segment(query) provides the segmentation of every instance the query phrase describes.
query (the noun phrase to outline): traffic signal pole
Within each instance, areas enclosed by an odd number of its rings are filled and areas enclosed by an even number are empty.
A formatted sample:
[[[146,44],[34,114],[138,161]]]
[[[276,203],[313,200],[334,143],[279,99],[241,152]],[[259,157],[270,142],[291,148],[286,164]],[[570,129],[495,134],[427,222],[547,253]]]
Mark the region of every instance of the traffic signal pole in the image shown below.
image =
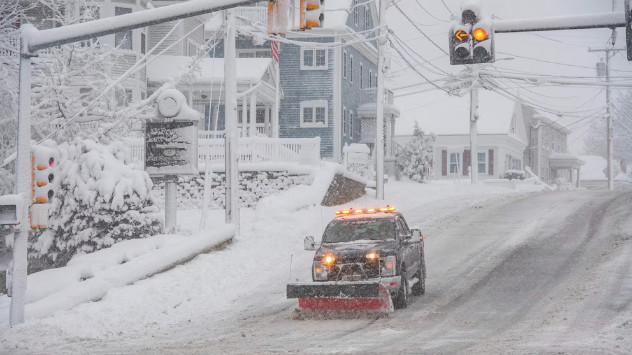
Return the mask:
[[[21,30],[21,48],[19,78],[19,102],[16,173],[16,191],[22,198],[24,202],[21,207],[22,211],[18,211],[18,215],[22,218],[14,233],[13,254],[13,268],[11,278],[10,326],[13,326],[24,322],[25,318],[24,308],[26,295],[28,262],[27,255],[27,244],[30,225],[28,218],[31,199],[31,159],[30,155],[31,115],[30,107],[31,101],[31,54],[26,50],[28,43],[26,34],[36,29],[30,25],[22,25]]]
[[[225,51],[225,119],[225,196],[225,221],[230,224],[234,224],[238,235],[240,228],[239,198],[238,194],[239,188],[238,145],[238,138],[237,121],[238,117],[237,106],[236,54],[236,26],[235,17],[231,10],[226,10]]]
[[[470,166],[471,184],[478,184],[478,155],[477,151],[478,147],[477,140],[477,123],[479,118],[478,109],[479,104],[478,101],[478,97],[477,78],[473,77],[470,92]]]

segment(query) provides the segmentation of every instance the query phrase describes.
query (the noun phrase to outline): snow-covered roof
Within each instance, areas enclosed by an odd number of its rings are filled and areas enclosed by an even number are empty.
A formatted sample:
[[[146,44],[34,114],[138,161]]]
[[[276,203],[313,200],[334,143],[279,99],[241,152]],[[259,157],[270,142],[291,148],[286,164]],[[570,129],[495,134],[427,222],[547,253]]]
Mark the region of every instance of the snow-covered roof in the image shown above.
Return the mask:
[[[549,113],[541,112],[537,112],[539,113],[534,114],[533,118],[542,121],[544,124],[552,126],[557,129],[567,134],[571,134],[571,131],[565,127],[578,119],[570,117],[559,117],[553,114]]]
[[[468,94],[461,97],[452,97],[448,100],[440,100],[424,107],[423,114],[418,117],[410,117],[413,121],[417,121],[421,129],[426,133],[433,133],[437,135],[456,135],[469,134],[470,120],[470,98]],[[511,122],[516,104],[515,102],[497,94],[487,91],[479,90],[479,109],[478,134],[507,134],[510,132]]]
[[[148,64],[147,69],[147,73],[148,81],[161,83],[170,81],[176,79],[190,67],[193,57],[162,55]],[[271,67],[272,63],[272,58],[236,58],[237,74],[237,81],[242,83],[247,82],[258,83],[265,75],[267,69]],[[199,64],[199,72],[192,81],[192,84],[208,84],[220,82],[224,80],[224,58],[203,58]]]
[[[377,110],[377,103],[373,102],[371,103],[367,103],[363,104],[358,107],[358,112],[357,112],[359,116],[368,116],[375,117]],[[384,102],[384,112],[387,114],[392,114],[396,116],[400,116],[400,111],[393,105]]]

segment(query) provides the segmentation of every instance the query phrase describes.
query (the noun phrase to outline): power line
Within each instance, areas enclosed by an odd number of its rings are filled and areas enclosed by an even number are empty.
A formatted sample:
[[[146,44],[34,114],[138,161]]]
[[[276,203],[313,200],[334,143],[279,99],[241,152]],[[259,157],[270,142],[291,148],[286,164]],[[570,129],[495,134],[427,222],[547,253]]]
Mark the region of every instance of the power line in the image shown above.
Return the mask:
[[[581,68],[586,69],[595,70],[595,68],[573,64],[557,62],[553,61],[539,59],[510,53],[504,52],[498,52],[498,53],[506,55],[512,56],[523,59],[532,60],[534,61],[546,63],[560,65],[564,66]],[[625,72],[632,73],[632,71],[628,70],[623,70],[609,69],[612,71]]]
[[[447,5],[444,0],[440,0],[445,7],[452,16],[454,16],[454,13],[452,11]]]
[[[438,89],[446,92],[450,95],[450,92],[434,83],[433,81],[428,78],[423,74],[413,65],[410,62],[402,52],[395,46],[390,38],[388,38],[390,45],[391,43],[391,48],[393,48],[402,58],[408,65],[411,69],[413,69],[416,73],[433,86]]]
[[[412,48],[397,36],[394,32],[390,32],[398,43],[403,46],[407,48],[409,51],[413,53],[427,64],[431,66],[436,69],[442,73],[448,75],[452,75],[439,67],[433,64]],[[438,73],[434,72],[434,74],[436,74],[441,75]],[[430,71],[429,69],[424,67],[426,69]]]
[[[422,29],[417,26],[409,16],[401,9],[397,3],[394,3],[394,5],[398,10],[415,28],[429,41],[442,52],[447,55],[449,55],[447,51],[446,51],[435,42],[427,35],[425,33]]]
[[[444,20],[439,18],[435,16],[426,9],[419,1],[420,0],[415,0],[415,1],[422,10],[423,10],[430,16],[434,19],[441,22],[451,22],[448,20]]]

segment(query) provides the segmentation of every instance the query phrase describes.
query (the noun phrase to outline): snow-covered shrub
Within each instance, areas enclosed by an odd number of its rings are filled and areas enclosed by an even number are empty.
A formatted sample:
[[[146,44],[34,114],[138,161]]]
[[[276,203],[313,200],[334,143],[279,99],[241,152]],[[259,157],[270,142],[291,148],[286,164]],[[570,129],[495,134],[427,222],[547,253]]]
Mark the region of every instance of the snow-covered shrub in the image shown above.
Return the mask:
[[[557,187],[556,191],[570,191],[575,189],[575,186],[564,177],[560,177],[553,180],[553,184]]]
[[[427,182],[433,179],[433,175],[432,163],[433,157],[433,147],[435,140],[434,134],[425,135],[416,122],[413,137],[403,148],[398,157],[398,166],[402,173],[407,176],[412,180],[418,182]]]
[[[128,154],[122,142],[113,142],[107,145],[77,138],[73,141],[59,145],[59,157],[57,167],[57,193],[52,202],[49,229],[34,234],[30,243],[30,257],[40,260],[41,268],[63,266],[74,254],[92,252],[109,246],[121,240],[148,237],[162,232],[162,222],[160,210],[151,197],[152,182],[147,174],[130,163]]]

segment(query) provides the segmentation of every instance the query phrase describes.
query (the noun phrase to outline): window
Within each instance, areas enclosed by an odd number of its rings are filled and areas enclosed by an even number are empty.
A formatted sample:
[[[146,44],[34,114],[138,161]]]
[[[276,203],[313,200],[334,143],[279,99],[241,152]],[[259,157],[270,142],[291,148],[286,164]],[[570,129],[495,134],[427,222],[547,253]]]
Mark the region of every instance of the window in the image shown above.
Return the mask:
[[[369,69],[369,83],[368,87],[370,88],[373,87],[373,74],[371,69]]]
[[[116,89],[115,92],[115,97],[118,108],[119,107],[125,106],[126,108],[131,103],[133,95],[132,94],[132,90],[130,89]]]
[[[374,80],[375,84],[375,87],[377,87],[378,83],[377,85],[378,81],[378,76],[376,72],[375,75],[375,82]]]
[[[306,70],[323,70],[327,69],[327,54],[329,52],[325,49],[301,49],[301,69]]]
[[[343,108],[343,134],[346,135],[347,135],[348,129],[348,117],[347,110],[344,106]]]
[[[344,51],[343,52],[343,78],[347,79],[347,65],[348,55],[346,50]]]
[[[143,33],[141,33],[141,54],[146,54],[146,35]]]
[[[369,29],[369,17],[370,13],[369,11],[369,7],[365,5],[364,10],[364,29],[367,30]]]
[[[349,111],[349,130],[348,134],[349,138],[353,138],[354,124],[354,115],[352,111]]]
[[[354,0],[353,4],[354,8],[353,7],[354,19],[354,23],[356,27],[359,25],[359,11],[358,0]]]
[[[450,163],[449,161],[450,167],[450,173],[453,174],[460,173],[461,169],[461,153],[450,153]]]
[[[349,67],[349,79],[352,83],[353,81],[353,56],[350,56]]]
[[[317,100],[313,101],[302,101],[300,107],[301,107],[300,116],[301,114],[300,127],[312,128],[327,127],[328,119],[327,115],[328,103],[326,100]]]
[[[359,86],[361,90],[363,87],[363,63],[360,63],[359,68]]]
[[[479,152],[477,153],[478,157],[478,173],[487,173],[487,152]]]
[[[133,50],[133,45],[132,38],[133,34],[132,30],[129,30],[121,32],[115,33],[115,46],[120,49],[129,50]],[[123,15],[132,13],[132,9],[123,7],[115,7],[115,16]]]

